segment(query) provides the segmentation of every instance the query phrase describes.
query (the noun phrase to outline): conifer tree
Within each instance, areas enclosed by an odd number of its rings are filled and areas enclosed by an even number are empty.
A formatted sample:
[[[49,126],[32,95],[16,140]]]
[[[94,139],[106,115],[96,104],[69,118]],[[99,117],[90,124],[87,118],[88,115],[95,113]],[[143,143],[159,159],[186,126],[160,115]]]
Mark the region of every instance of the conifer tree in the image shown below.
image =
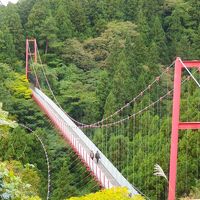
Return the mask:
[[[114,67],[115,71],[114,78],[113,76],[112,90],[114,95],[115,95],[117,107],[119,107],[122,105],[131,98],[133,89],[132,78],[130,69],[126,61],[125,51],[122,51],[118,56],[119,63]]]
[[[28,0],[30,1],[25,0],[21,0],[17,3],[18,11],[18,12],[20,16],[21,22],[23,27],[25,27],[25,25],[27,22],[29,14],[36,1],[37,0]]]
[[[152,22],[151,33],[151,39],[156,45],[158,49],[159,50],[155,52],[160,59],[161,60],[157,60],[157,61],[165,63],[168,62],[169,59],[167,53],[166,39],[164,30],[163,29],[160,19],[157,15]]]
[[[146,46],[147,45],[148,45],[150,40],[149,37],[150,30],[149,25],[147,22],[147,20],[142,8],[142,5],[140,5],[141,7],[138,12],[136,21],[137,27],[137,31],[140,33],[143,40]]]
[[[58,178],[56,182],[56,188],[53,192],[52,197],[53,200],[58,200],[66,198],[71,196],[72,193],[73,195],[75,191],[75,187],[71,185],[72,181],[72,175],[70,173],[69,169],[69,165],[66,160],[63,164],[62,168],[61,168],[59,173],[58,174]],[[67,176],[67,181],[66,179]]]
[[[6,26],[2,26],[2,30],[0,30],[0,61],[5,63],[12,64],[12,63],[15,59],[16,58],[15,51],[15,46],[13,42],[13,37],[12,35]]]
[[[108,96],[106,100],[105,106],[104,109],[104,114],[105,118],[113,113],[114,113],[114,112],[116,109],[116,98],[112,91],[111,91]]]
[[[28,21],[26,25],[27,33],[27,37],[32,38],[30,37],[35,37],[41,44],[41,38],[40,36],[42,32],[43,34],[42,26],[43,26],[45,21],[51,14],[49,2],[48,0],[42,0],[40,1],[36,1],[36,2],[32,8],[30,12],[28,17]],[[43,43],[45,41],[42,41],[42,45]]]
[[[84,38],[90,35],[90,28],[88,19],[86,15],[85,5],[85,1],[73,0],[74,1],[69,1],[69,8],[70,20],[73,24],[75,29],[75,36],[79,37],[80,38]]]
[[[71,21],[70,17],[69,10],[64,2],[61,2],[56,10],[55,15],[56,22],[56,26],[57,26],[59,30],[57,36],[58,34],[58,38],[62,41],[73,36],[74,28],[74,27]]]
[[[24,48],[23,41],[24,43],[24,35],[22,26],[20,17],[18,13],[15,5],[9,4],[5,9],[5,15],[3,19],[4,26],[6,26],[6,27],[9,31],[12,36],[13,43],[15,47],[15,54],[21,58],[23,58]],[[3,31],[3,27],[0,27],[2,29]]]
[[[41,40],[39,41],[44,41],[45,45],[45,53],[49,52],[48,51],[48,47],[52,47],[56,46],[57,38],[57,36],[58,28],[57,28],[55,19],[50,15],[50,16],[45,19],[41,27],[42,31],[41,30],[40,36]]]

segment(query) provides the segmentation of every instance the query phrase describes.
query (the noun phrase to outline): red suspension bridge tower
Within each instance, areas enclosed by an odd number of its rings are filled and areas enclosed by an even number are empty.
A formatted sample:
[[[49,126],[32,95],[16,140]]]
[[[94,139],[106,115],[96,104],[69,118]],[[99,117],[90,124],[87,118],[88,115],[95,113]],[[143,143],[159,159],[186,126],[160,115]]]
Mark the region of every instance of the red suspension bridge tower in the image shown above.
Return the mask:
[[[30,71],[29,66],[29,59],[33,59],[33,62],[36,63],[37,63],[37,44],[36,39],[26,39],[26,77],[28,80],[28,75]]]
[[[176,182],[177,168],[178,148],[178,144],[179,130],[196,129],[200,129],[200,122],[180,122],[180,108],[181,88],[181,77],[183,69],[192,68],[199,68],[200,70],[200,61],[183,61],[178,57],[175,62],[174,82],[173,101],[172,125],[171,142],[170,163],[169,181],[169,185],[168,200],[175,200],[176,188]]]

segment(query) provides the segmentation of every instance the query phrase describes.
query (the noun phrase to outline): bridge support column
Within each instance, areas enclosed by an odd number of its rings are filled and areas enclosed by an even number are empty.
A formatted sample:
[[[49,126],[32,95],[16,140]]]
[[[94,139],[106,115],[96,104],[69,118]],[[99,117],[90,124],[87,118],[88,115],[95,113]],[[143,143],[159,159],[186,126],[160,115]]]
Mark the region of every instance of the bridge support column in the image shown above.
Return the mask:
[[[175,199],[176,181],[176,174],[178,150],[178,132],[180,109],[180,104],[181,84],[181,73],[182,69],[180,61],[179,61],[177,57],[175,64],[174,83],[173,102],[172,124],[171,143],[170,161],[170,165],[169,184],[169,193],[168,200],[173,200]]]

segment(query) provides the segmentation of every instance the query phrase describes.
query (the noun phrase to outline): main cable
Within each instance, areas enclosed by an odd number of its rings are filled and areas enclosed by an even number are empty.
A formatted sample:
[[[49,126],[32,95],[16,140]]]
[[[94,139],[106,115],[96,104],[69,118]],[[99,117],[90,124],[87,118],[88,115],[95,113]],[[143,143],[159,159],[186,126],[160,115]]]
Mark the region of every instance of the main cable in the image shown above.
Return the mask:
[[[89,128],[93,128],[102,127],[108,125],[108,124],[104,125],[106,124],[101,125],[97,125],[95,124],[99,124],[108,119],[119,113],[124,109],[129,106],[132,102],[134,102],[141,96],[143,96],[143,93],[149,89],[150,89],[152,85],[158,81],[164,73],[168,72],[169,68],[173,66],[175,61],[168,67],[166,69],[160,76],[156,77],[156,79],[146,88],[141,92],[134,98],[129,102],[114,113],[107,117],[102,120],[99,121],[91,124],[85,124],[78,121],[74,119],[65,112],[62,108],[54,94],[53,90],[52,90],[49,82],[44,69],[41,58],[39,53],[38,46],[36,46],[38,55],[41,65],[43,73],[49,89],[51,93],[57,104],[60,108],[71,120],[80,125],[80,128],[85,128],[85,127]],[[169,91],[167,94],[160,98],[160,99],[164,98],[168,95]],[[143,110],[147,108],[148,107],[152,107],[151,106],[147,106],[147,107],[143,109]],[[183,83],[188,79],[186,79],[181,83]],[[123,121],[125,120],[123,119],[119,122]],[[172,89],[170,92],[173,91]],[[192,75],[191,72],[190,75]],[[154,102],[157,103],[157,102],[158,101]],[[180,61],[182,62],[181,59]],[[198,69],[199,70],[200,66]],[[114,124],[112,123],[111,123],[110,124]],[[186,69],[187,71],[187,68]]]
[[[37,44],[36,46],[38,55],[42,70],[44,76],[49,89],[53,97],[56,102],[56,103],[59,107],[70,119],[76,123],[81,126],[81,128],[87,127],[89,128],[94,125],[99,124],[100,124],[105,121],[106,121],[116,115],[121,112],[126,108],[132,103],[136,101],[139,97],[143,96],[143,94],[151,88],[155,83],[159,81],[162,76],[174,65],[174,60],[164,71],[160,76],[156,77],[156,79],[143,90],[136,96],[130,101],[122,107],[115,112],[109,116],[101,120],[91,124],[88,124],[82,123],[76,120],[70,116],[63,110],[54,93],[51,87],[49,82],[44,68],[43,65],[39,52]]]
[[[167,97],[167,96],[172,95],[172,93],[174,89],[169,90],[165,95],[164,95],[160,97],[155,101],[144,108],[135,113],[134,113],[131,115],[120,120],[114,122],[101,125],[88,125],[88,128],[97,128],[101,127],[112,126],[120,123],[130,119],[137,115],[142,113],[147,110],[151,107],[155,105],[157,103],[161,101]],[[181,83],[181,85],[185,83],[185,82],[189,80],[189,78],[188,77],[184,79]],[[193,73],[195,73],[200,70],[200,67],[198,67],[198,69]],[[80,128],[82,128],[81,126]]]
[[[189,74],[196,83],[200,89],[200,84],[189,70],[180,58],[179,59],[179,60]]]
[[[34,132],[31,128],[23,124],[18,124],[28,130],[34,135],[35,135],[38,140],[41,144],[42,147],[45,154],[46,160],[48,171],[48,182],[47,195],[46,199],[48,200],[50,198],[50,194],[51,180],[50,168],[50,164],[48,154],[45,146],[41,138],[35,133]]]
[[[36,84],[39,88],[41,91],[41,88],[37,74],[34,64],[31,54],[30,46],[28,44],[28,52],[30,53],[30,57],[31,61],[33,64],[32,66],[33,70],[36,80]]]

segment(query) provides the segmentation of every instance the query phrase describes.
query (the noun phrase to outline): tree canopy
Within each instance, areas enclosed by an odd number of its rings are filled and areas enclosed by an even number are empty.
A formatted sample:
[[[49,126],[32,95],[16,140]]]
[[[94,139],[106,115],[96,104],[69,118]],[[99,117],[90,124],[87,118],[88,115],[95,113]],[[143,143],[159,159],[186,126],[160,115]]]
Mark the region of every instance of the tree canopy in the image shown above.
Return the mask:
[[[171,67],[166,73],[166,68],[178,55],[184,60],[200,59],[200,2],[195,0],[68,0],[19,0],[17,4],[10,3],[6,6],[0,5],[0,124],[0,199],[45,199],[47,192],[47,168],[45,156],[42,148],[34,133],[39,135],[43,141],[49,155],[51,170],[50,200],[71,199],[100,199],[112,197],[116,198],[127,199],[128,192],[123,188],[104,190],[96,194],[85,195],[100,189],[68,145],[58,136],[50,123],[31,98],[31,90],[32,84],[25,78],[25,38],[36,38],[40,56],[37,64],[33,64],[30,58],[30,74],[34,77],[33,66],[37,73],[42,90],[53,99],[52,93],[48,89],[49,84],[62,107],[70,116],[83,123],[92,124],[100,120],[105,125],[126,118],[115,126],[111,126],[92,129],[82,129],[86,134],[115,165],[131,184],[136,186],[151,199],[166,199],[168,187],[166,181],[159,177],[153,176],[153,168],[156,163],[160,164],[168,177],[171,116],[171,107],[172,97],[168,94],[165,99],[159,98],[173,89],[173,74]],[[177,186],[177,197],[190,196],[199,197],[199,182],[200,178],[199,147],[200,138],[199,131],[190,130],[180,134],[179,141],[178,179]],[[193,81],[186,81],[182,84],[181,121],[199,121],[199,90]],[[148,110],[146,106],[160,99]],[[156,77],[156,81],[154,87],[149,86]],[[21,125],[29,126],[30,130],[24,129]],[[198,74],[191,70],[195,75],[199,81]],[[148,86],[148,92],[142,92]],[[126,109],[121,109],[124,105],[128,105]],[[139,112],[139,118],[133,114]],[[182,78],[187,78],[185,71]],[[117,114],[109,117],[119,109]],[[163,78],[158,77],[164,72]],[[46,83],[46,76],[50,82]],[[139,111],[146,109],[144,113]]]

